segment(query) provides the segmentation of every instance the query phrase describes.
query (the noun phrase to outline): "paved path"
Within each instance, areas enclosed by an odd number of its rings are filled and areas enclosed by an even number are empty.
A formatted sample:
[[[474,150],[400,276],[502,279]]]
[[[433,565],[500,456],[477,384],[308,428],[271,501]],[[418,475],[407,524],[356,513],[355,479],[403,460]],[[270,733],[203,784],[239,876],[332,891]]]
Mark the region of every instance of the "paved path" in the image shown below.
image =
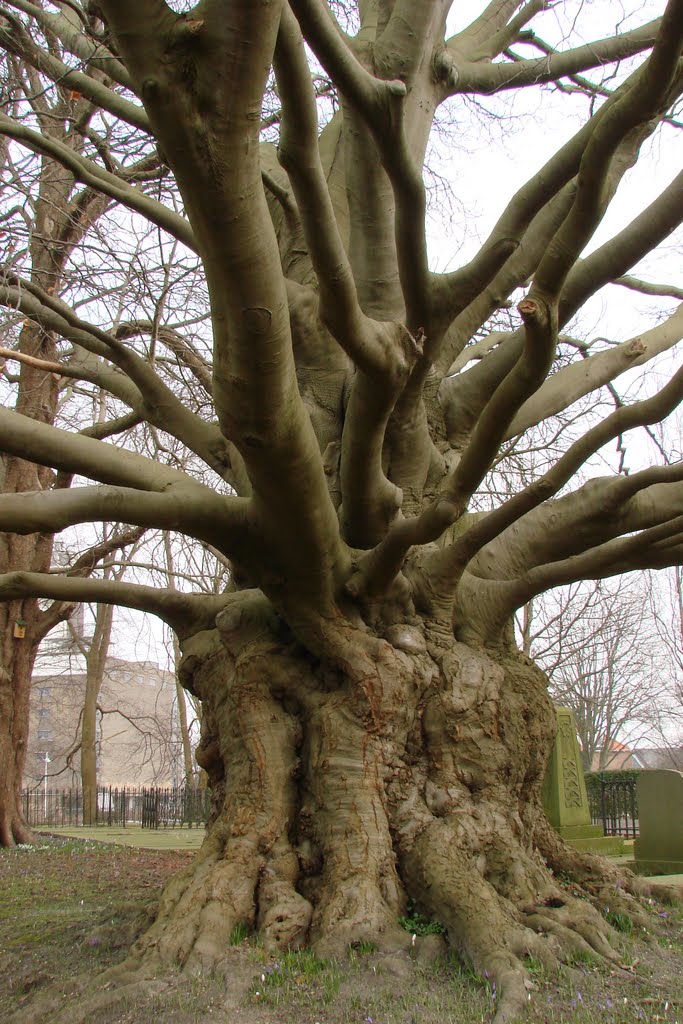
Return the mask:
[[[39,834],[74,838],[112,844],[132,846],[144,849],[183,850],[197,850],[204,839],[205,832],[204,828],[160,829],[143,829],[137,826],[127,827],[74,827],[52,827],[39,830]]]
[[[204,828],[162,829],[145,829],[135,826],[125,828],[119,827],[56,827],[40,830],[40,834],[70,837],[86,840],[138,847],[144,849],[197,850],[202,843],[205,833]],[[665,884],[677,885],[683,887],[683,874],[652,876],[652,880]],[[632,860],[632,856],[623,856],[610,859],[627,867]]]

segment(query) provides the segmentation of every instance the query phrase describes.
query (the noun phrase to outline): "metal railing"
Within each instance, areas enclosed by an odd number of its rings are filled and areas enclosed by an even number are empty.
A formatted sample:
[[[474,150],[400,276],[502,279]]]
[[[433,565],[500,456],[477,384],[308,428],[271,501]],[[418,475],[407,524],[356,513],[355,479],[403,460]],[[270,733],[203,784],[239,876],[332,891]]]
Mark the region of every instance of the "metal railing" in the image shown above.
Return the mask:
[[[204,827],[208,818],[210,803],[209,790],[196,787],[162,788],[158,787],[111,787],[98,787],[90,824],[105,827],[141,826],[147,828]],[[84,815],[84,799],[82,788],[59,789],[61,790],[39,788],[23,790],[22,804],[25,817],[29,826],[38,827],[81,826],[89,815]]]
[[[627,838],[634,838],[639,835],[639,825],[635,778],[617,778],[611,779],[602,777],[587,789],[591,818],[594,824],[602,824],[605,835],[620,836]]]

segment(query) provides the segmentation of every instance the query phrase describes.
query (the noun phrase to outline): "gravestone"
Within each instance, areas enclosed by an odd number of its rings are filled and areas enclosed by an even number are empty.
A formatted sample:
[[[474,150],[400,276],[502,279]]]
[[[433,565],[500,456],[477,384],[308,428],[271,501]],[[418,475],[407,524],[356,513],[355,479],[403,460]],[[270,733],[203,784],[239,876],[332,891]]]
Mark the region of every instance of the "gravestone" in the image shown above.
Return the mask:
[[[586,789],[574,715],[570,708],[556,707],[557,723],[557,735],[550,757],[543,788],[543,804],[547,818],[565,841],[576,848],[608,855],[617,855],[623,853],[623,838],[616,836],[604,836],[602,826],[592,824]]]
[[[637,792],[640,836],[636,838],[634,846],[635,867],[638,872],[644,874],[683,874],[683,773],[675,770],[658,769],[642,771],[637,780]]]

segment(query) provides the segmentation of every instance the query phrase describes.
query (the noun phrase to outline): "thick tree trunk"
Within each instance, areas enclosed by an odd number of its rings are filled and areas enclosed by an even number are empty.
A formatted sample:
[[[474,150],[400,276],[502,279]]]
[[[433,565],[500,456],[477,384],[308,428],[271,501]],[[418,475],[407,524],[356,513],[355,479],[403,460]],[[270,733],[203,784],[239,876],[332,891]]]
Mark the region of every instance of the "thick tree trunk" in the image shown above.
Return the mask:
[[[24,819],[21,809],[22,776],[28,743],[31,676],[38,643],[42,639],[38,625],[40,610],[36,599],[0,603],[0,847],[33,841],[33,836]],[[0,534],[0,573],[25,570],[43,572],[50,567],[53,537],[46,534],[28,535]],[[20,393],[16,405],[18,411],[41,422],[52,422],[59,392],[53,374],[22,364]],[[50,470],[10,456],[0,457],[0,492],[5,493],[48,489],[55,475]],[[20,349],[54,358],[54,340],[27,323],[21,331]],[[25,637],[16,637],[14,626],[18,622],[24,624]]]
[[[331,955],[365,939],[389,950],[407,948],[411,939],[397,923],[409,900],[446,928],[449,942],[480,969],[501,980],[509,1011],[525,1002],[523,957],[531,952],[548,962],[587,945],[613,959],[607,927],[595,909],[560,886],[546,860],[561,859],[564,871],[573,855],[551,837],[542,810],[540,792],[556,721],[543,674],[525,657],[514,651],[485,651],[448,640],[437,627],[411,624],[389,627],[383,639],[347,625],[340,631],[336,666],[317,660],[265,623],[245,622],[234,632],[218,619],[223,632],[202,632],[184,645],[183,682],[204,702],[203,731],[197,759],[209,774],[214,802],[207,837],[196,862],[166,887],[155,926],[137,943],[136,954],[191,966],[207,966],[222,959],[235,926],[247,925],[270,951],[309,943]]]
[[[36,601],[14,601],[0,604],[0,846],[8,847],[20,843],[30,843],[34,836],[26,822],[22,809],[21,795],[22,779],[28,745],[31,674],[35,652],[29,634]],[[25,638],[14,637],[16,622],[28,622]]]
[[[38,644],[42,636],[39,627],[40,609],[36,599],[0,603],[0,847],[31,842],[33,835],[25,820],[21,806],[21,789],[29,735],[31,678]],[[0,571],[24,570],[28,568],[43,572],[50,564],[52,536],[32,535],[25,537],[5,533],[0,542]],[[8,458],[10,487],[16,474],[29,464]],[[35,477],[35,468],[31,467],[30,480]]]
[[[0,603],[0,847],[31,842],[34,837],[24,818],[21,805],[22,778],[28,746],[31,678],[38,643],[42,636],[38,627],[40,612],[37,600],[29,599]],[[19,570],[45,571],[50,565],[53,537],[46,535],[30,535],[2,534],[0,538],[0,572]],[[6,457],[2,462],[2,490],[10,492],[32,487],[36,489],[47,484],[47,472],[22,460]]]

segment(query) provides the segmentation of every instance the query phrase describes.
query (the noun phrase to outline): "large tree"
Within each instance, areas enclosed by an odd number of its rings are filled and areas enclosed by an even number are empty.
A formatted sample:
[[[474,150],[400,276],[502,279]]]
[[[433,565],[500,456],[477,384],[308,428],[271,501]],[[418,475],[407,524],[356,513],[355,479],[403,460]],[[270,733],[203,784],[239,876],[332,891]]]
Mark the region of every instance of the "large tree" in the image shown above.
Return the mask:
[[[28,572],[6,573],[0,582],[3,600],[32,596],[126,604],[154,612],[175,629],[183,652],[182,683],[203,703],[199,762],[209,774],[214,804],[208,834],[195,865],[167,887],[155,925],[137,946],[137,957],[194,965],[219,961],[237,923],[255,928],[268,949],[310,943],[331,952],[364,939],[391,948],[405,942],[396,922],[408,898],[442,922],[453,945],[499,982],[501,1020],[526,1003],[523,957],[531,952],[548,963],[587,946],[612,959],[608,928],[597,909],[603,887],[632,913],[638,885],[601,861],[569,850],[544,820],[539,792],[555,730],[546,677],[513,643],[512,617],[535,594],[578,579],[679,563],[682,553],[683,463],[585,478],[587,460],[629,429],[662,420],[683,396],[683,370],[650,395],[589,420],[564,451],[551,444],[541,470],[500,499],[482,500],[518,436],[676,344],[683,334],[683,317],[677,312],[624,344],[584,347],[560,334],[592,294],[625,276],[683,220],[681,176],[587,256],[585,252],[623,177],[671,111],[682,90],[683,1],[670,0],[660,18],[602,38],[551,44],[533,26],[553,2],[493,0],[465,28],[446,38],[450,1],[201,0],[198,4],[119,0],[54,5],[4,0],[2,14],[25,27],[21,55],[45,82],[56,82],[96,108],[79,153],[64,144],[50,123],[0,115],[0,131],[125,208],[111,225],[153,223],[181,259],[199,257],[210,302],[211,339],[181,307],[194,299],[179,276],[174,315],[141,316],[135,297],[108,323],[107,302],[70,304],[10,268],[0,291],[1,301],[84,356],[69,367],[155,431],[168,457],[154,459],[6,408],[0,411],[0,445],[7,454],[77,477],[77,485],[0,496],[0,525],[12,535],[33,536],[103,519],[171,532],[219,553],[233,565],[229,591],[215,594]],[[427,261],[425,155],[438,111],[454,100],[552,86],[587,95],[584,123],[508,202],[476,256],[456,270],[435,274]],[[159,176],[152,190],[129,169],[154,155],[173,176],[181,202]],[[472,341],[476,365],[451,376],[448,370]],[[506,181],[494,178],[486,198],[499,210]],[[457,152],[458,116],[448,142]]]

